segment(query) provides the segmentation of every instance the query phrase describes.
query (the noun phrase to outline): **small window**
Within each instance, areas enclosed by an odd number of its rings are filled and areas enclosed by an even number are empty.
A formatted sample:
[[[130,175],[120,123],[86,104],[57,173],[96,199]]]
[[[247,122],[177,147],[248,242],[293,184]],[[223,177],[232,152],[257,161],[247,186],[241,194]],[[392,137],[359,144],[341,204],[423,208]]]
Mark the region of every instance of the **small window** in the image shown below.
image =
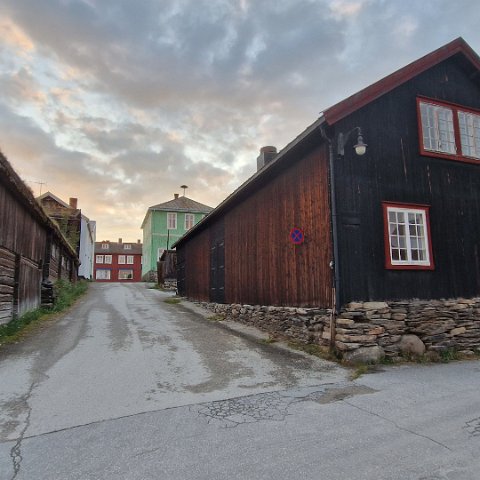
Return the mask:
[[[420,102],[420,107],[422,127],[423,137],[423,146],[425,150],[442,153],[451,154],[456,154],[455,137],[453,119],[453,111],[451,108],[424,102]]]
[[[429,207],[425,206],[396,204],[383,203],[384,215],[385,241],[386,268],[391,269],[434,269],[431,246],[429,222]]]
[[[132,246],[131,248],[131,244],[124,244],[124,249],[127,250],[131,250]]]
[[[105,263],[104,262],[104,256],[102,255],[96,255],[96,263],[101,264]]]
[[[477,159],[480,159],[480,115],[461,111],[459,111],[458,114],[462,153],[465,156]]]
[[[97,269],[96,271],[95,278],[99,280],[110,280],[111,276],[111,271],[106,269]]]
[[[134,264],[134,256],[132,255],[128,255],[126,258],[127,262],[125,263],[130,264]]]
[[[104,263],[107,264],[112,264],[112,255],[105,255],[104,258]]]
[[[170,230],[176,230],[177,228],[177,214],[175,213],[167,213],[167,228]]]
[[[102,243],[102,244],[101,248],[103,249],[107,249],[108,251],[109,247],[109,244],[107,243]]]
[[[126,280],[133,279],[133,270],[131,270],[121,269],[120,271],[119,269],[118,278],[120,280]]]
[[[439,156],[473,163],[477,163],[480,159],[480,112],[452,104],[442,103],[425,99],[417,99],[419,115],[420,139],[420,150],[423,155]]]
[[[126,259],[125,255],[119,255],[118,258],[118,263],[121,264],[125,264]]]
[[[194,214],[190,214],[189,213],[185,214],[185,230],[189,230],[190,229],[194,226],[194,222],[195,218]]]

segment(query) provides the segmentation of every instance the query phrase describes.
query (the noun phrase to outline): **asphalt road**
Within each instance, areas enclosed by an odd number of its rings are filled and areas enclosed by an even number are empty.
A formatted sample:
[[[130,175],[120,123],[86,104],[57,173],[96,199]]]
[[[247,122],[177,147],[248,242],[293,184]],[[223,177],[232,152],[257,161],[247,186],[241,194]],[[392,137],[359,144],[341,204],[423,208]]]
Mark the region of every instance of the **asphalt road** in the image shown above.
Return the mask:
[[[392,367],[350,382],[348,371],[330,363],[259,341],[255,332],[237,325],[209,320],[190,303],[171,305],[163,301],[171,295],[147,288],[144,284],[92,284],[89,294],[68,313],[19,344],[0,348],[0,480],[210,479],[359,479],[478,480],[480,476],[480,365],[477,361],[446,364]]]

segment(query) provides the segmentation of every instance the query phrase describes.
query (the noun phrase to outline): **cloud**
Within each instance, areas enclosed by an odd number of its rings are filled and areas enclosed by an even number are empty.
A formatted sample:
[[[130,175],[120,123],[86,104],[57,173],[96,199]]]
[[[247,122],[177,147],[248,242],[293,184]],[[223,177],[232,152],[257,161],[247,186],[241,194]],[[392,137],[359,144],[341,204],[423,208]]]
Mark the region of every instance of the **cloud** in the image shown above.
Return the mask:
[[[168,200],[182,183],[189,185],[188,196],[214,207],[254,172],[259,147],[272,144],[281,149],[317,118],[321,111],[349,95],[462,34],[475,50],[480,51],[476,1],[464,0],[461,7],[445,0],[390,2],[386,0],[152,0],[133,2],[125,0],[3,0],[0,12],[0,90],[0,146],[14,166],[26,176],[47,181],[49,189],[62,198],[77,196],[86,215],[97,220],[99,237],[139,238],[138,229],[147,207]]]

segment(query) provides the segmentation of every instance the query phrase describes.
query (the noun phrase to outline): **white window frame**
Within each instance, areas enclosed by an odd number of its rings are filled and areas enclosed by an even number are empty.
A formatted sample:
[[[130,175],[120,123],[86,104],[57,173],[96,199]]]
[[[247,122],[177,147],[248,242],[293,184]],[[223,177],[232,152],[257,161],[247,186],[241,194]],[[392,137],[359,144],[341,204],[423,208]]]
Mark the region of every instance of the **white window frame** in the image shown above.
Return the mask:
[[[124,249],[127,250],[131,250],[132,247],[131,244],[124,244]]]
[[[384,202],[383,206],[384,210],[386,268],[395,269],[433,269],[434,267],[430,234],[429,217],[429,206],[394,204]]]
[[[104,249],[108,250],[109,248],[109,244],[107,243],[102,243],[101,248]]]
[[[104,263],[107,264],[112,264],[112,255],[104,255]]]
[[[133,273],[134,275],[133,269],[119,269],[118,274],[118,280],[132,280],[133,278]],[[129,276],[125,277],[124,276],[125,274]]]
[[[135,264],[134,263],[134,256],[132,255],[127,255],[126,258],[126,264],[131,265]]]
[[[480,114],[478,114],[471,112],[459,110],[458,113],[459,127],[461,143],[462,153],[464,156],[480,160]]]
[[[189,230],[194,226],[195,222],[195,215],[190,213],[186,213],[185,215],[184,228],[187,232]]]
[[[118,258],[118,264],[122,264],[122,265],[126,263],[126,256],[124,255],[119,255]]]
[[[480,111],[444,102],[426,99],[418,97],[417,100],[419,116],[420,151],[424,155],[436,156],[473,163],[478,163],[480,159]]]
[[[95,273],[95,279],[98,280],[110,280],[111,278],[111,270],[109,269],[97,269]]]
[[[172,212],[168,212],[167,215],[167,229],[170,230],[176,230],[177,228],[177,213]]]
[[[96,263],[101,264],[105,263],[104,262],[104,255],[96,255]]]

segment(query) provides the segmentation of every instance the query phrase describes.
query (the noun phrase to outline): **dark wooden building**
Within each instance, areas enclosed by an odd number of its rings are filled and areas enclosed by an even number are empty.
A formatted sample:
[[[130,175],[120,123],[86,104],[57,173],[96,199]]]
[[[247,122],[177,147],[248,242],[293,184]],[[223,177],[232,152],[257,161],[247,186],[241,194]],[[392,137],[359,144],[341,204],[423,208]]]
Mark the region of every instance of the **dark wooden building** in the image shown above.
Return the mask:
[[[42,282],[48,280],[52,282],[60,278],[72,281],[76,280],[76,274],[78,266],[78,258],[75,251],[69,244],[58,228],[46,214],[36,201],[32,193],[13,169],[5,157],[0,152],[0,324],[7,323],[15,317],[40,306],[41,298]]]
[[[324,111],[320,118],[277,154],[271,147],[262,149],[257,173],[175,244],[177,251],[179,293],[198,300],[244,304],[332,307],[335,298],[337,308],[351,301],[370,301],[475,297],[480,290],[480,59],[464,40],[459,38]],[[364,155],[358,156],[353,146],[362,147],[362,142],[368,144]]]

